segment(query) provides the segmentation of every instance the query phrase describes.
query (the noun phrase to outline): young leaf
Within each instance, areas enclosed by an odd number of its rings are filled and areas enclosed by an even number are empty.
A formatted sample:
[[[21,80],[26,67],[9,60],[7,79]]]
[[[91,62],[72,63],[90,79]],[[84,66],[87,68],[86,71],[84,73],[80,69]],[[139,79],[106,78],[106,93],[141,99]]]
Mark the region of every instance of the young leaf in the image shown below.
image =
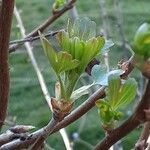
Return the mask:
[[[57,68],[57,72],[59,73],[74,69],[75,68],[79,65],[79,61],[75,59],[72,59],[72,56],[66,52],[64,52],[60,51],[57,56],[58,56]]]
[[[125,106],[131,102],[135,96],[136,94],[137,88],[137,84],[135,80],[136,79],[131,78],[126,80],[124,84],[121,84],[121,80],[119,76],[115,74],[110,76],[109,77],[109,81],[108,90],[107,92],[108,98],[110,102],[110,104],[113,110],[120,109],[120,108]]]
[[[96,102],[96,106],[97,105],[100,117],[104,125],[108,127],[106,128],[112,128],[110,127],[114,126],[115,121],[119,121],[123,114],[118,110],[122,107],[124,107],[129,103],[130,103],[133,98],[135,97],[137,88],[137,84],[135,80],[131,78],[126,81],[122,84],[121,81],[120,76],[117,74],[113,74],[108,77],[108,88],[106,92],[106,97],[104,100],[100,100]]]
[[[96,26],[95,22],[92,21],[86,17],[82,18],[77,18],[74,23],[73,27],[73,31],[74,31],[73,35],[80,38],[81,40],[85,41],[90,39],[94,37],[95,37],[96,33]]]
[[[88,94],[89,93],[89,89],[95,84],[91,84],[89,85],[83,86],[80,88],[74,91],[71,96],[71,99],[75,100],[79,98],[84,95]]]
[[[95,38],[93,38],[89,40],[85,43],[84,51],[82,56],[80,68],[79,67],[79,72],[82,72],[90,61],[99,53],[99,48],[100,50],[103,46],[105,42],[104,39],[105,38],[99,37]]]
[[[114,109],[114,106],[117,102],[118,95],[121,85],[121,80],[119,76],[120,75],[113,74],[115,75],[110,75],[108,78],[108,87],[107,94],[109,102],[113,105],[111,105]]]
[[[121,118],[123,114],[119,111],[113,110],[111,106],[111,105],[107,99],[104,100],[98,100],[96,103],[97,108],[98,106],[98,112],[102,122],[103,126],[104,127],[108,129],[113,129],[115,124],[115,121],[121,120],[119,119]]]
[[[100,51],[104,45],[105,43],[105,39],[102,37],[95,37],[96,33],[96,29],[95,25],[97,25],[92,21],[91,21],[87,18],[78,19],[80,18],[76,19],[73,25],[69,22],[68,21],[67,33],[66,31],[62,31],[57,34],[56,37],[62,50],[67,52],[72,55],[72,58],[80,61],[80,65],[78,66],[76,70],[78,74],[81,74],[85,69],[88,64]],[[72,25],[72,29],[71,27]]]
[[[113,118],[113,114],[110,106],[108,102],[106,101],[108,100],[102,101],[104,100],[101,100],[96,102],[96,106],[98,107],[98,112],[102,122],[105,124],[106,123],[111,122]]]
[[[125,106],[131,102],[134,98],[136,94],[137,90],[137,84],[135,80],[136,79],[131,78],[129,79],[121,86],[118,96],[118,102],[116,99],[116,102],[114,106],[114,109],[120,108]]]
[[[42,45],[45,53],[48,58],[49,61],[53,69],[56,70],[55,68],[57,68],[56,63],[58,61],[57,58],[57,54],[54,49],[53,49],[51,45],[47,39],[41,36],[40,38],[41,38]]]
[[[57,74],[61,74],[59,73],[64,72],[75,68],[79,65],[79,61],[75,59],[72,59],[72,56],[66,52],[61,51],[57,53],[55,51],[52,47],[48,40],[45,38],[41,37],[42,44],[45,52],[49,60],[49,61],[53,68],[56,73]]]
[[[150,24],[146,23],[143,23],[139,28],[136,33],[135,35],[133,45],[134,43],[134,50],[136,54],[139,54],[145,56],[147,58],[149,58],[150,56]]]
[[[95,84],[106,85],[107,85],[107,76],[106,78],[107,71],[107,67],[103,65],[97,65],[93,66],[91,73],[91,75],[93,78],[95,82]]]
[[[59,44],[63,51],[66,51],[70,53],[70,48],[71,42],[70,44],[69,34],[67,32],[63,31],[60,32],[59,31],[56,35],[56,38]]]
[[[104,85],[104,86],[108,86],[108,76],[115,74],[121,75],[123,72],[123,70],[119,69],[113,70],[109,72],[107,72],[107,67],[103,65],[95,65],[92,69],[91,75],[93,78],[95,82],[95,84]]]
[[[65,4],[65,0],[55,0],[55,7],[56,9],[64,5]]]

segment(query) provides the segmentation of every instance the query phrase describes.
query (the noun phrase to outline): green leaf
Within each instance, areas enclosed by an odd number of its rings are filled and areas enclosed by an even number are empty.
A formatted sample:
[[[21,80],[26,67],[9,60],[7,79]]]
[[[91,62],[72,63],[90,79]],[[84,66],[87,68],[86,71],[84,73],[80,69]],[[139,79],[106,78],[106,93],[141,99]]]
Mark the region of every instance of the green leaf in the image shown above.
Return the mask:
[[[53,48],[52,47],[48,40],[45,38],[41,36],[43,35],[40,35],[41,42],[45,53],[48,58],[49,61],[53,69],[56,70],[57,67],[56,62],[58,61],[57,54]]]
[[[65,4],[65,0],[55,0],[55,7],[56,9],[64,5]]]
[[[79,65],[79,61],[75,59],[72,59],[72,56],[66,52],[64,52],[60,51],[57,56],[58,57],[57,68],[57,72],[59,73],[74,69],[75,68]]]
[[[108,128],[109,129],[114,127],[115,121],[121,120],[119,119],[124,115],[119,111],[113,110],[108,100],[106,99],[104,100],[98,100],[96,103],[97,108],[98,106],[98,112],[102,122],[104,126]]]
[[[115,121],[119,121],[123,114],[119,109],[123,107],[124,107],[132,101],[136,94],[137,89],[137,85],[136,81],[132,78],[127,79],[122,85],[120,77],[118,74],[113,74],[109,76],[108,81],[108,88],[106,92],[106,98],[97,101],[96,104],[97,105],[100,117],[103,123],[107,128],[111,128],[114,127],[115,123]]]
[[[95,23],[87,18],[83,18],[79,19],[80,18],[76,19],[73,25],[69,22],[71,21],[68,22],[67,31],[62,31],[57,34],[56,37],[62,50],[67,52],[72,55],[72,58],[77,60],[80,61],[80,65],[78,66],[76,70],[78,74],[80,74],[84,71],[88,64],[96,55],[100,53],[100,48],[101,50],[105,43],[105,39],[102,37],[95,37],[96,33],[96,30]]]
[[[61,31],[56,34],[56,38],[59,44],[63,51],[68,51],[66,52],[70,53],[70,49],[71,43],[69,42],[71,42],[69,38],[69,34],[68,33],[64,31]]]
[[[108,76],[115,74],[121,75],[123,72],[123,70],[119,69],[113,70],[109,72],[107,72],[107,67],[104,65],[95,65],[92,69],[91,75],[93,78],[95,82],[95,84],[104,85],[104,86],[108,86]]]
[[[96,33],[96,26],[95,22],[92,21],[86,17],[82,18],[77,18],[74,23],[73,26],[73,36],[79,37],[80,39],[85,41],[90,39],[94,37],[95,37]]]
[[[100,37],[96,37],[98,38],[93,38],[89,40],[85,43],[85,46],[81,61],[81,65],[80,65],[81,67],[79,68],[79,72],[82,72],[91,60],[95,57],[96,57],[96,56],[99,52],[99,51],[103,46],[105,41],[104,38]]]
[[[59,73],[74,69],[75,68],[79,65],[79,61],[75,59],[72,59],[72,56],[66,52],[61,51],[57,53],[55,51],[52,47],[48,40],[45,38],[41,37],[42,44],[45,52],[49,60],[49,61],[53,68],[56,73],[57,74],[61,74]]]
[[[139,54],[145,56],[147,58],[149,58],[150,56],[150,24],[146,23],[145,23],[141,25],[137,31],[135,35],[133,45],[134,43],[134,50],[136,54]]]
[[[125,83],[121,84],[121,80],[119,76],[115,74],[110,76],[109,77],[109,82],[107,94],[108,98],[110,102],[110,104],[113,110],[116,110],[122,108],[120,107],[124,107],[132,101],[136,94],[137,88],[137,82],[134,80],[136,79],[130,78],[125,81]]]
[[[114,107],[117,102],[118,95],[121,85],[121,80],[119,76],[120,75],[113,74],[115,75],[110,75],[108,78],[108,89],[107,94],[109,101],[112,105],[111,105],[114,109]]]
[[[74,91],[71,96],[71,99],[75,100],[79,98],[84,95],[89,94],[89,89],[95,84],[91,84],[89,85],[83,86],[80,88]]]
[[[112,121],[113,117],[113,114],[111,108],[109,104],[105,99],[105,101],[101,100],[100,100],[96,102],[96,106],[99,108],[98,111],[99,115],[101,119],[101,120],[104,124]]]
[[[80,38],[75,37],[74,40],[75,44],[74,42],[75,53],[75,57],[77,60],[81,60],[83,56],[85,46],[84,42],[79,39]]]

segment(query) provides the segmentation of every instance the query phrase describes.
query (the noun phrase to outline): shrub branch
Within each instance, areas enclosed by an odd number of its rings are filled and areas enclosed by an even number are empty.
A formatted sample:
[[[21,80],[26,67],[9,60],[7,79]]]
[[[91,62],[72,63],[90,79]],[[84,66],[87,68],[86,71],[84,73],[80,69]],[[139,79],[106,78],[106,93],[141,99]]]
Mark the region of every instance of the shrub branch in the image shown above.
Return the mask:
[[[6,116],[7,110],[8,99],[9,91],[9,81],[8,60],[8,56],[9,40],[11,27],[13,12],[14,4],[14,0],[3,0],[2,2],[2,6],[0,16],[0,130],[4,122]]]

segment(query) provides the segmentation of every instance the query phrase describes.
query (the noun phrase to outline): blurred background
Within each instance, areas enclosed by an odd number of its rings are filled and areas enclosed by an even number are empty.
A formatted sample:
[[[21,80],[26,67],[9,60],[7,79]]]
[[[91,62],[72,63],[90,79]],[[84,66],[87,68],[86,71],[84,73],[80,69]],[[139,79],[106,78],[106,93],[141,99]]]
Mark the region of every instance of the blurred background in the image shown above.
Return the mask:
[[[69,11],[62,16],[49,27],[47,31],[53,31],[61,29],[65,27],[68,18],[70,18],[86,16],[97,23],[97,34],[105,34],[106,38],[111,40],[116,44],[111,49],[109,56],[109,62],[112,68],[116,66],[121,59],[127,59],[130,55],[126,49],[126,43],[132,44],[135,32],[142,23],[150,21],[150,0],[85,0],[77,0],[76,4],[76,8],[73,13]],[[51,113],[48,107],[40,87],[37,76],[25,47],[23,46],[15,52],[10,54],[10,74],[11,78],[10,80],[11,84],[10,88],[9,109],[7,120],[16,122],[18,124],[34,125],[36,129],[40,128],[47,124],[51,117]],[[92,149],[94,145],[104,137],[104,133],[101,129],[101,124],[98,116],[96,106],[84,116],[66,128],[67,133],[74,150],[85,150]],[[21,16],[26,30],[26,34],[31,32],[36,27],[39,25],[51,15],[52,5],[54,1],[50,0],[16,0],[16,4]],[[32,42],[33,49],[32,49],[40,69],[42,73],[51,96],[54,96],[54,86],[56,79],[54,73],[49,64],[48,61],[43,52],[40,41]],[[57,150],[65,150],[64,144],[59,132],[57,132],[48,138],[48,149]],[[138,139],[141,129],[140,127],[126,137],[122,139],[122,145],[125,150],[129,150],[134,147],[135,141]],[[14,17],[11,37],[11,41],[22,38],[15,15]],[[124,111],[126,117],[130,115],[140,96],[140,85],[139,94],[129,109]],[[141,80],[140,84],[142,84],[141,75],[136,69],[131,75],[135,77],[137,81]],[[81,104],[87,97],[85,96],[76,102],[74,108]]]

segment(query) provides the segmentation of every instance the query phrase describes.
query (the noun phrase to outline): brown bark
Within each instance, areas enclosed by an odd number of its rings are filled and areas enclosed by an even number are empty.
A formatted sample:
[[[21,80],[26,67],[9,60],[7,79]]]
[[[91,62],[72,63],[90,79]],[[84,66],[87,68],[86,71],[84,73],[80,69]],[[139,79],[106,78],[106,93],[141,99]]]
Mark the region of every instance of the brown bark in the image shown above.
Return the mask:
[[[9,40],[11,27],[13,12],[14,4],[14,0],[3,0],[2,3],[0,18],[0,128],[1,128],[4,122],[6,116],[8,100],[9,88],[9,79],[8,56]]]

